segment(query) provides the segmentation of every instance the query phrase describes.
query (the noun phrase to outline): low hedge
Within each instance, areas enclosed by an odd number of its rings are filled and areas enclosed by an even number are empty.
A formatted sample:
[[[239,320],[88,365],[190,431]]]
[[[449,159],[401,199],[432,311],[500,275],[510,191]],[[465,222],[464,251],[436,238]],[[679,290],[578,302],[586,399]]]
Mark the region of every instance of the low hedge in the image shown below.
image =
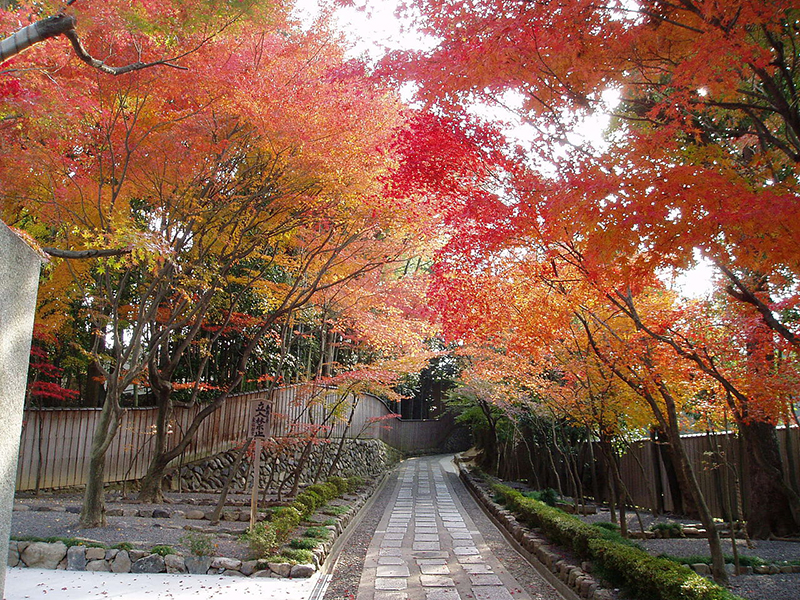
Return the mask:
[[[604,533],[598,529],[556,508],[534,499],[525,496],[520,492],[502,484],[493,484],[492,489],[510,509],[518,513],[528,525],[540,528],[550,540],[559,545],[571,548],[580,558],[589,558],[588,542],[593,539],[605,539]]]
[[[534,499],[526,497],[520,492],[502,484],[492,484],[491,489],[508,508],[519,514],[528,525],[540,528],[550,541],[563,547],[572,548],[579,557],[592,559],[603,575],[613,583],[625,587],[633,597],[651,600],[742,600],[723,588],[686,567],[662,558],[657,558],[638,548],[607,539],[607,533],[601,528],[585,523],[578,518]]]
[[[703,577],[686,567],[665,559],[654,557],[644,551],[634,547],[622,545],[612,541],[594,539],[589,542],[589,549],[592,559],[599,564],[604,575],[614,583],[623,586],[633,597],[657,600],[742,600],[707,578]]]

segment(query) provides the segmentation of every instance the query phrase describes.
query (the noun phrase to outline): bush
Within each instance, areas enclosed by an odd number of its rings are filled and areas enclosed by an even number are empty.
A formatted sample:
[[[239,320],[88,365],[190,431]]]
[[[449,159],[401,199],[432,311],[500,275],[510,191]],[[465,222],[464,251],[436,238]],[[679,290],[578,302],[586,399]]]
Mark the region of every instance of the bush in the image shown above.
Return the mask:
[[[188,533],[181,538],[181,542],[188,547],[192,555],[199,556],[210,556],[216,553],[216,545],[209,535],[201,533],[195,533]]]
[[[325,504],[325,501],[322,496],[313,491],[307,490],[299,494],[295,499],[295,503],[299,503],[305,506],[305,508],[302,512],[302,516],[306,517],[314,513],[319,508]]]
[[[348,478],[348,491],[354,491],[358,489],[364,485],[364,478],[360,476],[352,476]]]
[[[347,480],[343,477],[333,476],[328,479],[328,483],[336,486],[337,490],[337,496],[341,496],[348,492],[350,488]]]
[[[130,542],[120,542],[115,544],[111,547],[114,549],[127,551],[132,550],[133,550],[135,546]]]
[[[167,545],[155,545],[149,550],[153,554],[157,554],[163,557],[176,554],[176,552],[171,546]]]
[[[298,549],[313,550],[319,544],[319,540],[313,538],[303,537],[305,538],[292,539],[289,544],[292,548]]]
[[[253,528],[244,533],[240,538],[243,542],[247,543],[255,559],[264,558],[274,551],[280,544],[278,540],[278,535],[273,523],[260,522],[255,524]]]
[[[330,483],[326,483],[322,484],[315,484],[307,487],[305,491],[312,492],[318,495],[322,498],[322,503],[323,505],[339,495],[337,487]]]
[[[559,497],[557,492],[552,488],[544,488],[546,489],[536,491],[526,492],[522,493],[526,497],[534,499],[544,503],[550,506],[554,506],[558,500]]]
[[[612,540],[589,540],[589,553],[600,567],[601,573],[613,583],[624,587],[631,596],[651,600],[734,600],[738,598],[713,582],[695,573],[690,569],[666,559],[653,557],[641,549],[620,545]]]
[[[325,527],[310,527],[302,534],[306,537],[316,538],[326,540],[330,537],[330,530]]]
[[[337,505],[333,506],[329,505],[324,508],[321,512],[326,515],[338,516],[348,512],[349,508],[350,507]]]
[[[310,550],[302,549],[295,549],[291,548],[289,549],[285,549],[281,552],[281,556],[285,557],[291,562],[304,563],[313,564],[314,561],[313,554]]]
[[[677,522],[667,521],[669,522],[657,523],[650,527],[651,530],[668,534],[668,537],[673,538],[681,538],[685,537],[682,524]]]
[[[294,502],[291,506],[277,507],[273,512],[271,520],[274,524],[277,520],[282,520],[292,524],[292,528],[298,526],[302,520],[302,512],[298,509],[303,508],[303,505],[295,505]]]
[[[519,514],[525,522],[532,526],[541,528],[547,537],[553,542],[566,547],[571,547],[580,558],[588,557],[588,540],[605,538],[603,532],[575,517],[535,499],[526,497],[518,491],[501,484],[493,484],[492,489],[496,495],[500,497],[509,508]]]

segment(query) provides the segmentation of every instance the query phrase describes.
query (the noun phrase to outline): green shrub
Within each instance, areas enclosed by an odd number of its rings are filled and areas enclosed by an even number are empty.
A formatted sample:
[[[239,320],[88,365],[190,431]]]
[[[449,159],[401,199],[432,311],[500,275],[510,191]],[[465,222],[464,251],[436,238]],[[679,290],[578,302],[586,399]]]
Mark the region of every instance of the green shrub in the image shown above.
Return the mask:
[[[352,492],[358,489],[364,485],[365,481],[363,477],[359,476],[352,476],[348,478],[348,491]]]
[[[328,483],[336,486],[337,490],[337,496],[345,495],[349,490],[349,484],[347,480],[343,477],[333,476],[328,479]]]
[[[322,484],[315,484],[306,488],[306,490],[315,493],[321,497],[324,504],[335,498],[339,495],[338,488],[334,485],[330,483],[326,483]]]
[[[677,522],[669,521],[668,522],[658,523],[651,526],[649,530],[665,533],[667,533],[669,538],[680,538],[685,537],[682,524]]]
[[[319,508],[325,504],[325,500],[320,495],[313,491],[306,490],[299,494],[295,499],[294,504],[301,503],[305,508],[302,512],[303,517],[306,517],[312,514]]]
[[[303,517],[300,509],[304,507],[304,505],[296,505],[293,503],[292,505],[276,508],[273,512],[271,520],[273,522],[281,520],[292,523],[292,527],[296,527],[301,522]]]
[[[312,538],[306,537],[301,538],[296,538],[291,540],[289,544],[292,548],[299,549],[312,550],[318,546],[319,540]]]
[[[288,559],[293,562],[314,564],[313,554],[310,550],[289,548],[281,551],[280,555]]]
[[[115,544],[111,547],[114,549],[128,551],[132,550],[136,547],[130,542],[120,542]]]
[[[155,545],[149,550],[153,554],[157,554],[163,557],[176,554],[176,552],[171,546],[167,545]]]
[[[322,513],[328,515],[339,516],[349,511],[349,507],[345,506],[335,505],[328,505],[321,510]]]
[[[247,543],[255,559],[264,558],[274,551],[280,544],[278,540],[278,534],[274,523],[259,522],[255,524],[253,528],[247,531],[239,537],[241,540]]]
[[[495,494],[504,499],[506,505],[521,516],[523,520],[531,526],[539,527],[552,542],[567,547],[571,547],[577,555],[583,558],[588,557],[588,542],[593,539],[600,539],[605,537],[604,532],[586,523],[575,517],[535,499],[527,497],[518,491],[501,484],[495,484],[491,486]]]
[[[325,527],[310,527],[303,533],[304,537],[318,538],[319,539],[326,540],[330,537],[331,531]]]
[[[188,547],[192,555],[199,556],[210,556],[216,553],[216,545],[208,534],[192,532],[186,534],[181,538],[181,542]]]
[[[320,524],[324,526],[332,525],[336,525],[337,521],[337,520],[333,518],[330,518],[325,520]]]
[[[668,560],[654,557],[637,548],[621,545],[613,541],[601,539],[592,539],[588,544],[590,554],[602,575],[614,584],[623,587],[633,597],[651,600],[734,600],[738,598],[713,582],[695,573],[691,569]]]
[[[540,501],[550,506],[554,506],[558,500],[559,496],[557,492],[552,488],[546,488],[542,490],[523,492],[523,496]]]

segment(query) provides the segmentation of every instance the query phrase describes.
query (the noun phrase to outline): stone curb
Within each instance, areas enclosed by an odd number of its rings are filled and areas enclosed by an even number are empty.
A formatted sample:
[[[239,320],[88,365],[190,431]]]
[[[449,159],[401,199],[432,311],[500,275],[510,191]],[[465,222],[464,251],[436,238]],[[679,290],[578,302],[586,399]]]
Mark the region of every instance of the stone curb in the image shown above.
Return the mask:
[[[459,463],[458,465],[461,478],[467,488],[497,524],[506,531],[508,539],[512,540],[517,550],[563,595],[567,597],[591,600],[613,600],[615,596],[612,590],[602,587],[599,581],[591,575],[591,564],[585,561],[579,566],[563,559],[545,537],[530,530],[516,519],[512,512],[495,503],[491,497]]]
[[[383,480],[384,475],[376,478],[347,498],[348,511],[335,517],[336,525],[326,526],[333,534],[313,550],[314,564],[269,563],[263,561],[244,561],[225,557],[168,555],[164,556],[140,550],[125,550],[101,548],[77,545],[68,548],[63,542],[35,542],[10,540],[7,566],[78,571],[95,571],[121,573],[156,573],[224,575],[235,577],[272,577],[307,578],[312,576],[324,562],[336,539],[342,534]],[[257,568],[266,564],[267,568]]]

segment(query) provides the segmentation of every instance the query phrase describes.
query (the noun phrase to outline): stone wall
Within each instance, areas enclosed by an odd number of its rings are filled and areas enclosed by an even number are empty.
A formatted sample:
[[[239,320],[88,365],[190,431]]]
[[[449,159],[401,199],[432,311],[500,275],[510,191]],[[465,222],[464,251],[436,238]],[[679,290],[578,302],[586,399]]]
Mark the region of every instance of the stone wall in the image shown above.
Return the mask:
[[[397,462],[403,458],[402,454],[379,440],[346,440],[341,456],[336,468],[330,475],[349,477],[353,476],[370,477],[384,472]],[[217,491],[223,486],[233,466],[238,450],[230,450],[213,457],[179,468],[180,481],[173,477],[170,481],[169,488],[185,491]],[[277,462],[264,450],[262,454],[261,469],[261,487],[276,488],[279,482],[295,471],[302,454],[301,450],[282,454]],[[300,480],[301,484],[312,483],[315,475],[321,464],[323,465],[321,480],[326,480],[328,476],[327,469],[336,454],[339,440],[335,440],[329,444],[320,444],[314,447],[302,471]],[[250,489],[248,481],[252,468],[249,460],[245,458],[236,473],[231,491],[246,491]]]

